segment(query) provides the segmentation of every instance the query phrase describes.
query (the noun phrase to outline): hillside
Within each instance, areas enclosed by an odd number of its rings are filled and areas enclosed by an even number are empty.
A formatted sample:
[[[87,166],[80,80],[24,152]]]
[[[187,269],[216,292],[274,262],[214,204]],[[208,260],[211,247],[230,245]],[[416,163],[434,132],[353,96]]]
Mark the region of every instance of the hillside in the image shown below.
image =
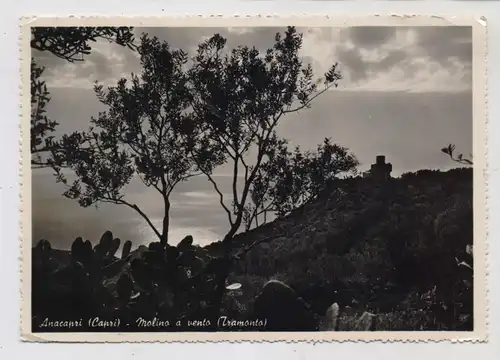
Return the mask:
[[[261,238],[276,236],[273,240],[255,246],[236,267],[233,276],[257,292],[262,284],[270,278],[282,280],[291,286],[312,305],[319,315],[335,300],[342,305],[369,309],[377,313],[394,311],[412,295],[423,294],[434,286],[453,282],[462,275],[456,265],[455,257],[463,258],[467,244],[472,244],[472,169],[459,168],[445,172],[424,170],[404,175],[400,178],[380,182],[363,178],[340,180],[313,201],[296,210],[293,214],[238,236],[238,244],[249,244]]]

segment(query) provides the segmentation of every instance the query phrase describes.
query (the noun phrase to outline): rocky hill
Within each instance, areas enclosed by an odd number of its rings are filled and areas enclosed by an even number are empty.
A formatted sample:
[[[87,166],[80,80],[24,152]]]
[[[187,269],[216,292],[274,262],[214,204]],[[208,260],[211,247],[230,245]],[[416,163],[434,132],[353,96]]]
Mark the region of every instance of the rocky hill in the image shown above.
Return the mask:
[[[458,168],[446,172],[425,170],[384,181],[362,178],[339,180],[314,200],[285,217],[238,236],[237,241],[242,247],[262,238],[273,238],[254,247],[236,267],[232,276],[257,292],[262,284],[269,279],[279,279],[290,285],[316,308],[319,313],[335,300],[343,305],[364,307],[376,311],[392,311],[400,306],[411,294],[420,294],[438,284],[452,283],[459,274],[455,259],[463,256],[467,244],[472,244],[473,233],[472,228],[472,169]]]

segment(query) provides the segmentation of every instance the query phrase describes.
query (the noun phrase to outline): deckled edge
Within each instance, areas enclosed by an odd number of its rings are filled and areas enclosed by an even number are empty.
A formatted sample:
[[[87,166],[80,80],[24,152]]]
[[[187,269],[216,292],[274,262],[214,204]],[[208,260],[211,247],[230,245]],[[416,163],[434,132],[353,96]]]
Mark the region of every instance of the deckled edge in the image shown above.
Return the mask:
[[[24,170],[25,154],[24,127],[23,123],[28,120],[25,119],[26,107],[24,91],[25,85],[25,83],[29,84],[25,70],[25,63],[31,60],[31,54],[26,52],[24,44],[26,27],[28,26],[25,19],[21,18],[19,26],[19,37],[18,41],[19,51],[19,70],[20,74],[19,97],[20,102],[19,107],[20,112],[19,117],[19,129],[20,133],[19,146],[19,153],[20,157],[19,162],[19,201],[20,205],[19,232],[20,247],[19,251],[20,285],[20,327],[21,339],[24,341],[26,329],[26,322],[25,324],[26,312],[31,318],[31,309],[26,307],[26,296],[32,296],[30,290],[29,295],[25,294],[25,287],[27,282],[31,283],[31,276],[26,280],[25,257],[27,253],[25,244],[31,247],[24,238],[24,210],[25,204],[23,195],[25,194]],[[28,331],[31,333],[31,324]],[[29,60],[24,59],[29,56]]]
[[[488,77],[489,67],[489,55],[488,28],[486,16],[482,16],[477,20],[484,32],[484,85],[483,90],[484,104],[483,109],[484,113],[483,126],[482,126],[484,133],[483,155],[485,160],[484,165],[483,176],[485,184],[484,189],[484,247],[484,286],[485,326],[485,335],[484,342],[488,342],[489,338],[490,318],[490,302],[489,298],[490,294],[489,285],[489,227],[489,213],[490,209],[489,202],[489,175],[490,171],[489,160],[489,106],[489,81]]]
[[[123,23],[124,19],[139,20],[139,24],[128,26],[152,26],[151,22],[178,20],[183,22],[197,20],[227,20],[231,19],[244,20],[264,20],[263,24],[251,26],[272,26],[267,20],[285,20],[300,23],[314,19],[331,20],[339,18],[327,15],[312,15],[303,14],[298,16],[258,15],[233,16],[217,15],[195,15],[167,17],[163,16],[114,16],[20,17],[20,69],[21,75],[20,96],[21,100],[20,143],[20,231],[21,313],[21,340],[31,342],[84,343],[118,343],[122,342],[133,343],[213,343],[235,343],[246,342],[255,343],[282,342],[286,343],[373,342],[391,343],[395,342],[410,343],[431,343],[442,342],[461,343],[466,342],[479,343],[488,342],[489,307],[487,283],[488,275],[488,207],[487,148],[488,100],[487,96],[488,54],[487,22],[484,16],[476,20],[483,32],[480,41],[484,41],[484,78],[479,80],[484,82],[484,88],[478,91],[484,97],[482,127],[485,138],[483,154],[486,160],[481,178],[485,181],[484,227],[484,257],[480,263],[484,268],[484,289],[475,288],[474,301],[476,307],[478,294],[485,300],[483,334],[470,333],[470,337],[461,332],[335,332],[337,338],[317,339],[318,333],[302,333],[301,339],[287,339],[287,333],[279,333],[276,338],[267,339],[264,337],[277,333],[253,333],[258,339],[245,338],[249,333],[226,332],[212,333],[151,333],[39,333],[35,334],[31,333],[31,286],[30,282],[31,266],[31,245],[25,250],[25,226],[24,211],[26,203],[23,199],[23,194],[31,189],[27,187],[25,176],[30,178],[31,172],[29,153],[25,149],[25,117],[28,113],[29,101],[25,102],[27,97],[23,92],[23,88],[29,88],[29,70],[31,58],[31,48],[25,44],[30,35],[29,26],[54,26],[53,22],[74,23],[60,26],[82,25],[93,22],[106,20],[108,26],[114,26],[114,22]],[[450,16],[394,14],[389,14],[370,14],[350,17],[342,16],[340,23],[328,26],[345,26],[349,21],[369,18],[385,20],[438,20],[447,24],[428,24],[437,26],[456,25],[465,17]],[[473,98],[477,90],[476,79],[478,69],[474,60],[473,67]],[[406,333],[420,338],[408,338],[399,336]],[[192,23],[172,26],[201,26]],[[231,334],[241,334],[240,339],[233,339]],[[380,337],[385,334],[391,334],[392,338]],[[422,26],[405,22],[406,26]],[[217,24],[203,24],[202,26],[217,26]],[[475,31],[477,27],[467,23]],[[474,124],[478,121],[473,115]],[[403,24],[391,24],[392,27]],[[450,334],[445,338],[440,335]],[[473,104],[478,106],[475,98]],[[31,185],[31,180],[27,179],[28,184]],[[293,337],[296,333],[288,333]],[[468,15],[465,19],[472,20]],[[27,302],[30,307],[26,309]]]

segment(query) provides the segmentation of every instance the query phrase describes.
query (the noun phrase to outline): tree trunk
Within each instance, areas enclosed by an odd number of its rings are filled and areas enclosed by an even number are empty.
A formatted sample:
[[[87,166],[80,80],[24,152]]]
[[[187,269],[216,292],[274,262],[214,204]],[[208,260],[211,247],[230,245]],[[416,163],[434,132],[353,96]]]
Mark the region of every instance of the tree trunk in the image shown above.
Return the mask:
[[[225,246],[224,257],[222,260],[223,264],[216,275],[215,282],[216,286],[214,295],[213,300],[211,316],[210,317],[211,327],[213,331],[217,331],[218,327],[218,320],[220,316],[224,294],[226,290],[226,280],[229,275],[231,266],[230,257],[229,258],[230,252],[228,243],[223,243],[224,248]]]
[[[231,270],[231,255],[234,244],[234,237],[241,225],[243,217],[243,211],[249,189],[249,186],[253,181],[255,177],[256,171],[259,167],[262,159],[263,153],[259,150],[257,165],[248,179],[244,189],[236,220],[232,225],[230,231],[225,236],[222,242],[223,248],[224,246],[223,265],[216,279],[216,286],[213,307],[212,321],[217,321],[220,315],[222,305],[222,301],[225,291],[226,280]],[[212,323],[212,328],[217,330],[217,323]]]
[[[168,243],[169,220],[169,218],[170,202],[166,196],[164,196],[164,210],[165,212],[163,220],[162,240],[161,241],[163,245],[167,245]]]
[[[231,260],[232,244],[234,236],[241,223],[241,217],[239,217],[236,222],[228,233],[224,238],[222,242],[224,249],[223,253],[224,253],[222,261],[223,261],[223,266],[219,271],[216,277],[215,281],[216,285],[214,298],[213,303],[212,315],[210,321],[214,330],[217,330],[217,321],[220,316],[221,309],[222,305],[222,300],[225,292],[226,284],[226,280],[229,275],[231,268]]]

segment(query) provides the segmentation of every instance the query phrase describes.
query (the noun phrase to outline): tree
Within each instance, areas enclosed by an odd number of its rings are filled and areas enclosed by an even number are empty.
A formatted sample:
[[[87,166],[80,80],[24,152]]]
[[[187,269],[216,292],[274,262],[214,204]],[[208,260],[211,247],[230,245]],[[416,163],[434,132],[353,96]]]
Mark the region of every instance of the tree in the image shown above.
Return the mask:
[[[129,27],[31,27],[31,33],[32,37],[30,42],[31,48],[40,51],[48,51],[57,57],[64,59],[70,62],[80,61],[84,61],[84,55],[90,54],[91,50],[90,42],[95,42],[99,39],[104,39],[129,48],[135,50],[133,28]]]
[[[126,47],[135,50],[133,30],[129,27],[31,27],[31,33],[32,37],[30,42],[31,48],[40,51],[47,51],[58,57],[70,62],[83,61],[85,56],[91,53],[89,42],[95,42],[99,37]],[[45,82],[40,79],[45,69],[37,65],[32,56],[31,65],[31,143],[30,148],[32,155],[31,165],[37,167],[46,167],[51,165],[47,159],[42,159],[42,154],[48,154],[57,145],[52,134],[59,123],[48,118],[46,114],[46,107],[50,100],[50,94],[47,89]]]
[[[223,196],[211,172],[201,168],[220,196],[221,204],[228,216],[230,228],[223,241],[230,242],[242,224],[245,206],[258,173],[281,145],[281,140],[275,130],[284,115],[309,107],[313,100],[332,87],[336,87],[341,78],[335,63],[325,75],[322,89],[318,89],[318,81],[314,82],[314,76],[311,64],[304,67],[298,53],[302,45],[302,35],[297,33],[295,27],[288,27],[284,37],[278,32],[275,37],[276,43],[262,56],[257,49],[241,46],[232,50],[230,54],[222,54],[227,40],[217,34],[200,45],[193,66],[190,70],[193,95],[192,107],[194,111],[197,130],[197,139],[188,150],[195,155],[209,147],[217,160],[222,158],[231,162],[233,170],[232,195],[232,204],[228,207],[223,201]],[[252,164],[247,160],[254,153]]]
[[[279,217],[284,216],[295,209],[317,197],[324,189],[328,188],[337,177],[342,174],[355,174],[358,162],[354,155],[348,153],[347,149],[331,143],[331,139],[325,138],[324,142],[318,146],[316,151],[302,152],[298,145],[293,152],[288,151],[283,142],[277,147],[277,151],[269,157],[267,162],[263,163],[250,190],[250,202],[246,207],[246,211],[244,216],[245,226],[248,231],[253,221],[255,226],[259,226],[259,216],[263,215],[263,223],[267,223],[267,213],[270,212]]]
[[[53,146],[53,136],[48,136],[48,134],[54,132],[58,123],[49,119],[46,114],[46,106],[50,100],[50,94],[45,83],[46,82],[40,79],[45,69],[46,68],[37,66],[33,58],[32,57],[31,64],[31,116],[30,149],[32,156],[31,162],[32,166],[39,167],[47,166],[47,162],[42,159],[41,154],[50,150]]]
[[[448,146],[441,149],[442,152],[448,155],[454,161],[461,164],[468,165],[473,165],[472,159],[472,155],[471,154],[470,159],[464,158],[462,153],[459,153],[455,156],[454,157],[455,145],[451,144],[448,145]]]
[[[299,54],[302,44],[302,35],[297,33],[295,27],[288,27],[284,36],[277,32],[274,46],[262,54],[257,49],[246,46],[239,46],[228,54],[224,54],[226,40],[217,33],[199,46],[190,73],[193,95],[192,106],[195,116],[196,140],[187,147],[188,151],[195,155],[210,149],[213,158],[227,160],[232,166],[232,205],[225,204],[223,194],[210,169],[199,166],[219,195],[221,205],[227,214],[230,227],[222,241],[225,255],[218,276],[214,310],[216,316],[224,290],[225,279],[229,273],[231,252],[234,237],[243,222],[246,205],[259,172],[280,143],[276,128],[285,115],[309,107],[312,101],[332,87],[336,87],[341,76],[337,69],[337,64],[333,64],[322,80],[315,81],[311,65],[304,66]]]
[[[132,74],[130,83],[124,78],[120,79],[116,85],[104,91],[102,85],[95,84],[95,92],[100,102],[107,106],[108,110],[91,119],[91,128],[86,132],[77,132],[63,137],[59,147],[63,150],[53,151],[55,170],[59,181],[67,185],[66,197],[78,200],[79,204],[84,207],[101,202],[126,205],[139,213],[148,223],[163,244],[168,243],[169,215],[170,205],[169,196],[177,184],[199,174],[198,166],[205,166],[206,161],[203,157],[193,158],[186,153],[183,147],[185,141],[181,127],[189,115],[190,93],[188,87],[189,78],[184,70],[188,57],[182,50],[172,50],[166,42],[160,43],[157,37],[151,39],[143,35],[138,51],[140,55],[142,68],[140,76]],[[165,210],[161,233],[144,212],[135,204],[131,204],[124,198],[123,189],[131,180],[133,176],[138,176],[146,186],[154,188],[161,197]],[[77,179],[70,184],[62,172],[60,164],[65,164],[75,172]]]

